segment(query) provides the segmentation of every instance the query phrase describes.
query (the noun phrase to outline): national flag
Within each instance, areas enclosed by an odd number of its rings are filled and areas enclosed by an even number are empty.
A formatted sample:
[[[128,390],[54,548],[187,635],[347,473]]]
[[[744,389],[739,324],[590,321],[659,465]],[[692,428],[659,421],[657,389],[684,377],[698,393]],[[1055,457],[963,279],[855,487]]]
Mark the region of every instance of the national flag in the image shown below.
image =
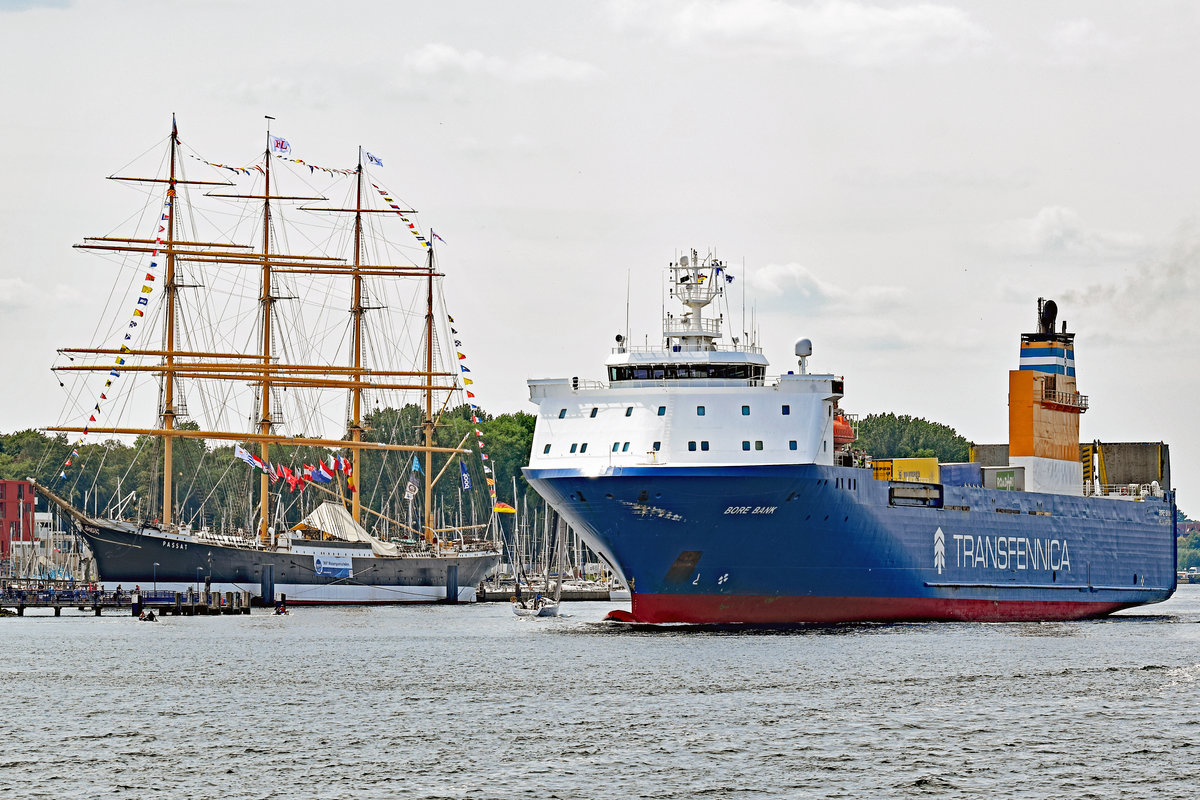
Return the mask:
[[[72,449],[71,453],[72,457],[78,457],[79,454],[77,449]]]
[[[72,459],[68,458],[65,463],[65,466],[70,466],[71,464],[71,460]]]
[[[418,484],[415,471],[414,473],[410,473],[404,494],[405,501],[411,501],[417,493],[418,489]]]
[[[239,445],[235,445],[235,449],[234,453],[235,457],[241,460],[253,468],[258,468],[255,457]]]
[[[272,137],[271,142],[271,146],[272,152],[279,153],[286,155],[290,155],[292,151],[290,143],[285,139],[281,137]]]
[[[482,431],[478,429],[474,429],[474,432],[477,437],[482,437]]]
[[[485,473],[489,474],[493,474],[491,469],[486,465],[484,465],[483,469]]]
[[[366,155],[369,162],[377,165],[383,167],[383,161],[369,152],[365,152]]]
[[[316,482],[324,484],[332,482],[333,478],[331,471],[325,466],[322,459],[312,471],[312,479]]]
[[[503,502],[497,502],[494,506],[494,512],[499,513],[510,513],[514,514],[517,513],[515,508]]]
[[[465,464],[460,461],[461,479],[463,491],[468,491],[472,488],[469,474],[468,473]]]
[[[481,453],[481,458],[484,460],[488,460],[489,458],[489,456],[485,453]]]
[[[496,481],[492,478],[485,478],[486,484],[489,486],[494,486]]]

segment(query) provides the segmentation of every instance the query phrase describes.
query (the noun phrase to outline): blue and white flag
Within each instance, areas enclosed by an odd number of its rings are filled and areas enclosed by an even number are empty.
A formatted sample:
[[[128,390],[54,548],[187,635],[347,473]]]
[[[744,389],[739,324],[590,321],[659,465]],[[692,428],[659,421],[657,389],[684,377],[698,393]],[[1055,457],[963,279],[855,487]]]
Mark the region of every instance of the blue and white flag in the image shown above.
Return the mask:
[[[279,153],[285,155],[291,155],[291,144],[285,139],[281,137],[271,136],[271,146],[272,152]]]
[[[470,477],[464,464],[460,460],[461,478],[462,486],[463,490],[468,491],[472,489]]]
[[[365,152],[366,156],[369,162],[382,167],[383,165],[383,161],[369,152]]]

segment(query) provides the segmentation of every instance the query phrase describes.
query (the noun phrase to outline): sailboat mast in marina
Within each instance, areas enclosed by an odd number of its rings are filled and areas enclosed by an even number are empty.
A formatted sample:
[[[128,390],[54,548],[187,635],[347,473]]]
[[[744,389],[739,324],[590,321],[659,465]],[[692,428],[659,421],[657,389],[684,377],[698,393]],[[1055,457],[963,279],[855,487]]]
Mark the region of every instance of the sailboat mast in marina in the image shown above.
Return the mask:
[[[395,602],[473,598],[474,588],[499,559],[493,545],[469,537],[487,524],[448,529],[436,527],[434,458],[444,458],[444,468],[471,451],[436,444],[437,421],[461,390],[458,371],[442,367],[437,335],[439,285],[432,244],[384,190],[372,184],[388,208],[367,204],[362,147],[354,169],[328,169],[290,158],[290,143],[268,131],[261,163],[245,168],[205,162],[262,181],[246,192],[227,180],[196,180],[183,177],[179,135],[173,120],[164,178],[117,178],[143,184],[167,184],[155,238],[93,237],[77,247],[149,260],[151,271],[163,261],[162,346],[154,349],[131,346],[63,349],[73,363],[54,368],[62,372],[109,372],[106,390],[125,373],[153,375],[159,382],[158,426],[149,428],[95,422],[46,428],[61,433],[147,436],[162,442],[161,498],[151,521],[103,520],[72,509],[72,517],[93,548],[104,581],[148,582],[151,563],[159,583],[193,583],[195,574],[239,588],[291,587],[290,602]],[[249,514],[256,537],[232,537],[214,557],[204,527],[195,532],[176,501],[177,438],[257,444],[257,458],[242,450],[238,456],[259,469],[256,510]],[[418,529],[388,518],[387,522],[417,536],[406,543],[377,540],[363,526],[364,514],[385,518],[362,501],[364,452],[414,454],[413,470],[424,463],[422,511]],[[324,203],[323,193],[293,193],[280,189],[272,168],[276,161],[301,163],[310,173],[354,177],[352,207],[301,205],[302,211],[351,216],[351,257],[335,256],[338,226],[306,238],[326,238],[307,254],[290,251],[281,208],[284,203]],[[219,210],[199,213],[200,219],[234,218],[216,235],[203,238],[181,234],[181,199],[193,186],[205,189],[204,197],[225,204],[261,203],[257,248],[237,241],[247,218]],[[417,393],[422,414],[419,444],[372,440],[366,414],[366,393],[375,399]],[[401,217],[421,248],[421,264],[367,258],[365,218],[373,213]],[[365,323],[367,312],[382,311],[384,329],[395,330],[417,310],[394,298],[396,286],[419,280],[424,303],[420,335],[409,334],[407,351],[390,344],[370,346]],[[271,462],[281,459],[280,446],[345,450],[347,458],[326,453],[338,477],[338,493],[296,475]],[[282,514],[282,487],[274,496],[277,520],[272,519],[272,485],[285,478],[292,489],[310,487],[343,500],[340,472],[347,478],[348,502],[322,504],[289,532]],[[329,389],[346,392],[345,439],[312,432],[321,422],[318,402],[304,400]],[[349,323],[345,347],[325,348],[326,338],[309,330],[319,324],[336,331],[342,324],[326,318],[348,282]],[[158,276],[147,273],[124,341],[129,343],[151,316],[147,299]],[[216,424],[179,424],[188,413],[180,392],[184,384],[200,397]],[[199,322],[222,301],[233,323],[254,318],[255,330],[240,342],[222,320]],[[227,274],[244,274],[257,273],[256,308],[237,308],[237,298],[248,282]],[[254,413],[238,422],[228,411],[248,386]],[[276,305],[292,300],[303,309],[291,330]],[[319,467],[305,464],[305,473],[327,483],[332,478],[321,458]],[[160,552],[184,552],[204,548],[207,558],[167,558]],[[198,289],[188,313],[181,313],[181,289]],[[115,356],[117,363],[74,363]],[[393,362],[368,366],[368,348],[375,359]],[[372,306],[372,292],[389,300]],[[283,398],[291,397],[290,414],[284,415]],[[295,569],[298,554],[313,558]],[[56,503],[71,505],[43,487]],[[195,227],[196,211],[186,218]]]

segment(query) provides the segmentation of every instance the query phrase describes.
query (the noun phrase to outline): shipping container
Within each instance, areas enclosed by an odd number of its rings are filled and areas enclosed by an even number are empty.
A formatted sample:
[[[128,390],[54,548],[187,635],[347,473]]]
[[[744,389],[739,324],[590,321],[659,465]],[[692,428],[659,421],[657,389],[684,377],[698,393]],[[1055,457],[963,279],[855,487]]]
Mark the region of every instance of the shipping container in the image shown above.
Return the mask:
[[[1017,491],[1025,491],[1025,468],[1021,466],[1009,467],[987,467],[983,468],[984,487],[990,489]]]
[[[892,461],[889,459],[877,459],[872,462],[873,476],[875,480],[891,480],[892,474]]]
[[[975,462],[957,462],[955,463],[943,463],[939,465],[940,481],[944,486],[983,486],[982,464]]]
[[[939,483],[939,471],[937,457],[924,457],[920,458],[891,458],[891,480],[898,481],[933,483]]]

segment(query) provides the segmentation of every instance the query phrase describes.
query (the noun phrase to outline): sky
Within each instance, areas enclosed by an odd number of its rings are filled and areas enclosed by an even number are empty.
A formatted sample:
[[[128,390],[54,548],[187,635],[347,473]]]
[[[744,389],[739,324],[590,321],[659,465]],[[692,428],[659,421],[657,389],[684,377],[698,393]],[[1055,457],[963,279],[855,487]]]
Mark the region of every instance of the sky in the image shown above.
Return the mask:
[[[132,211],[127,189],[104,179],[163,141],[174,112],[186,145],[213,162],[249,164],[262,149],[266,114],[300,159],[349,167],[360,144],[384,160],[377,174],[447,242],[438,252],[448,301],[471,362],[479,403],[490,412],[530,411],[526,378],[600,377],[615,334],[629,327],[634,342],[660,336],[663,267],[690,247],[732,264],[731,321],[755,334],[777,373],[794,368],[793,342],[812,338],[810,369],[846,376],[846,411],[910,414],[945,423],[979,444],[1007,441],[1007,371],[1017,366],[1019,334],[1033,329],[1038,297],[1053,298],[1076,337],[1079,388],[1091,401],[1080,428],[1082,440],[1168,442],[1182,509],[1200,514],[1200,424],[1193,409],[1200,392],[1200,106],[1194,100],[1200,65],[1200,7],[1188,2],[786,2],[782,0],[376,4],[0,0],[0,151],[6,155],[0,199],[0,318],[12,381],[0,397],[0,431],[62,424],[63,391],[50,371],[58,347],[90,343],[114,279],[106,261],[72,249],[83,237],[116,231]]]

